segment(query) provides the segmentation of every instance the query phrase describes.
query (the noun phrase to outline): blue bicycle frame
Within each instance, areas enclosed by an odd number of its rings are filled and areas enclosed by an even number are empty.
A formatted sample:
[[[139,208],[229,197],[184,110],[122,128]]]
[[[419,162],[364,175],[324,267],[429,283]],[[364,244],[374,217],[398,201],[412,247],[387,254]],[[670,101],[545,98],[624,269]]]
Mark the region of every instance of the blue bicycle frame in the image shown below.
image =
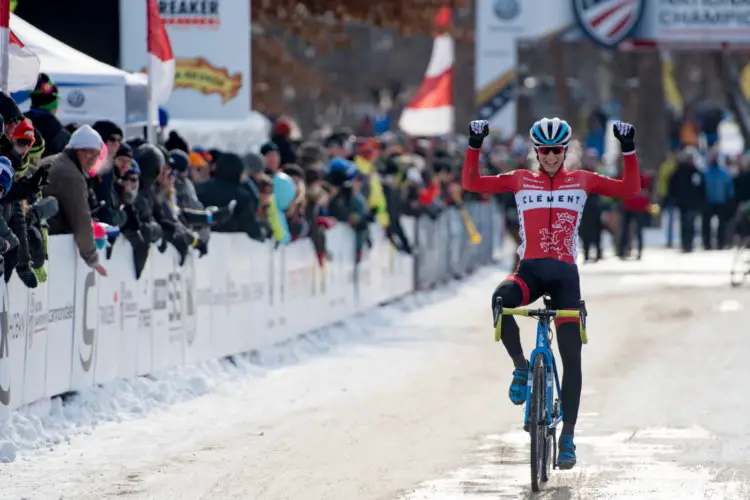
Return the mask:
[[[553,429],[562,422],[563,414],[562,404],[560,402],[558,413],[553,422],[551,419],[553,414],[554,404],[554,395],[552,389],[554,376],[554,381],[557,395],[561,395],[561,386],[556,365],[556,361],[550,345],[551,338],[550,319],[540,319],[538,321],[536,347],[531,353],[530,358],[530,365],[532,369],[537,355],[542,355],[544,358],[545,374],[545,381],[547,389],[547,402],[546,423],[548,429]],[[529,410],[531,406],[530,401],[532,387],[534,376],[528,377],[524,425],[526,428],[529,423]]]

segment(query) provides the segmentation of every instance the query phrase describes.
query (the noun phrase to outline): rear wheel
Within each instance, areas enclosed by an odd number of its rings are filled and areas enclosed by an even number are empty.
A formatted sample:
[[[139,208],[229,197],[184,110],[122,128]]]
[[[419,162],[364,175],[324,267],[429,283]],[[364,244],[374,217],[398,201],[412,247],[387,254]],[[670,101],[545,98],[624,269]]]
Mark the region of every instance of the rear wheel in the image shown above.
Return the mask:
[[[738,287],[743,285],[750,271],[750,238],[744,236],[738,244],[734,256],[730,273],[730,282],[733,287]]]
[[[546,481],[546,471],[550,453],[547,449],[550,442],[547,430],[546,415],[547,410],[544,356],[538,353],[533,362],[532,380],[532,386],[530,398],[529,419],[529,427],[531,446],[531,481],[532,491],[538,492],[540,488],[540,483]]]

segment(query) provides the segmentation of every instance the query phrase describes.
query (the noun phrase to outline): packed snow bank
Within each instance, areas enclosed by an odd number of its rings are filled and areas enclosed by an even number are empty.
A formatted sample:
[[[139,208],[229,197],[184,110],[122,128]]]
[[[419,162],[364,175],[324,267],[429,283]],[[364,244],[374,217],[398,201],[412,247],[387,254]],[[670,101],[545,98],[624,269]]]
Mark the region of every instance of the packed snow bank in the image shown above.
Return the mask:
[[[145,417],[152,412],[162,411],[170,406],[218,390],[231,390],[232,384],[245,377],[262,377],[269,372],[282,366],[301,362],[314,356],[318,356],[347,343],[377,342],[379,334],[403,314],[448,298],[455,294],[459,282],[455,282],[438,289],[416,293],[391,304],[371,310],[332,326],[320,329],[280,344],[253,352],[205,362],[192,366],[175,368],[152,375],[132,379],[115,381],[68,396],[42,400],[11,412],[6,420],[0,424],[0,461],[7,462],[32,455],[68,441],[72,436],[87,433],[97,426]],[[496,271],[498,280],[504,276],[504,272]]]

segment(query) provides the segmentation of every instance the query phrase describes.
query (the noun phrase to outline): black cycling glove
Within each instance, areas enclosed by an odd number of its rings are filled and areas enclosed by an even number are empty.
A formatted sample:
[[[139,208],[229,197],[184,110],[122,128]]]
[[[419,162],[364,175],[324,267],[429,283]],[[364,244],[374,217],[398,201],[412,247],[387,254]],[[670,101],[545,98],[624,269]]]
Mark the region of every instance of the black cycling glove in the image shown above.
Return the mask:
[[[615,138],[621,143],[621,151],[624,153],[629,153],[635,151],[635,145],[634,141],[635,133],[635,127],[631,124],[625,122],[617,121],[613,123],[613,131]]]
[[[486,120],[475,120],[470,122],[469,127],[469,138],[468,142],[470,147],[474,149],[480,149],[483,141],[489,134],[489,122]]]

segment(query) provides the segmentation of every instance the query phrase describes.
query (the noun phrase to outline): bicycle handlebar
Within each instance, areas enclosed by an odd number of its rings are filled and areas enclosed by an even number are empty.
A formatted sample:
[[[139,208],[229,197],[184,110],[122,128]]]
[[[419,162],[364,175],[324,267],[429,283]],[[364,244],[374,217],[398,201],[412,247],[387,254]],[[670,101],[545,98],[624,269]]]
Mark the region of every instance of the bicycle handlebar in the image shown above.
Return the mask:
[[[512,308],[503,308],[502,315],[513,316],[535,317],[538,318],[580,318],[580,311],[574,310],[558,310],[536,309]]]
[[[495,328],[495,342],[501,341],[502,323],[500,316],[515,316],[532,317],[540,319],[569,318],[576,318],[580,319],[579,323],[581,340],[583,344],[587,344],[586,319],[587,314],[584,303],[582,300],[580,310],[562,310],[540,309],[512,308],[503,308],[500,304],[499,314],[495,319],[496,323]]]

